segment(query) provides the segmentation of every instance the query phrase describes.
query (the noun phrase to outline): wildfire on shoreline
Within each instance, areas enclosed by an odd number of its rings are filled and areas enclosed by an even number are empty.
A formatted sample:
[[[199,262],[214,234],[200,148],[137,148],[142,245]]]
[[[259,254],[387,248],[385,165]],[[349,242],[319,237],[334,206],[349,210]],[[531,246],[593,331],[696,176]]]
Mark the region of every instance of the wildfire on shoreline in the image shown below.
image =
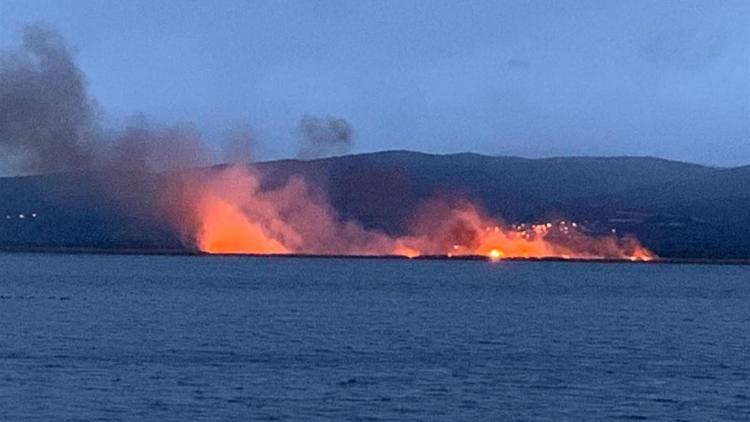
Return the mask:
[[[614,259],[645,261],[656,257],[632,237],[618,237],[614,234],[603,236],[588,235],[577,223],[563,220],[538,224],[507,225],[486,215],[473,203],[449,204],[435,199],[417,211],[418,218],[409,233],[401,236],[390,236],[378,231],[368,230],[355,221],[340,222],[335,211],[322,196],[312,194],[302,178],[292,178],[285,186],[272,190],[262,190],[258,173],[241,166],[232,166],[211,174],[185,176],[167,195],[170,213],[177,216],[173,222],[186,244],[193,245],[203,252],[211,254],[284,254],[345,255],[400,255],[410,257],[429,255],[458,256],[481,255],[493,260],[513,258]]]

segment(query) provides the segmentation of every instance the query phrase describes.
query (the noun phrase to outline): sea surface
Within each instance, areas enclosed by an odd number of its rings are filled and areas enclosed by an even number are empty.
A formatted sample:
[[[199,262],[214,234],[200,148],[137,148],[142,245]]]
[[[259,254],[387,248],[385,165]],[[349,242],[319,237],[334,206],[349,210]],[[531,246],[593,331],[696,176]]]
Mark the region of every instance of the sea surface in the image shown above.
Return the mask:
[[[162,421],[283,420],[562,421],[637,420],[750,421],[750,266],[729,266],[347,259],[0,254],[0,421]]]

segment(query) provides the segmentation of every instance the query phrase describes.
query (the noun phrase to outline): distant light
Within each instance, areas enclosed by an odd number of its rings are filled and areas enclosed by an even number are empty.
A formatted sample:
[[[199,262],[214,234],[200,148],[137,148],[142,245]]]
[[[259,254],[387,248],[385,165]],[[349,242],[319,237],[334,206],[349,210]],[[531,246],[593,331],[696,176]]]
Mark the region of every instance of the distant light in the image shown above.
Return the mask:
[[[32,218],[36,218],[37,217],[37,213],[32,213],[31,216]]]
[[[492,249],[489,253],[489,258],[494,261],[501,259],[504,255],[505,254],[501,251],[497,249]]]
[[[18,215],[19,219],[24,219],[25,217],[25,215],[24,214],[20,214]]]

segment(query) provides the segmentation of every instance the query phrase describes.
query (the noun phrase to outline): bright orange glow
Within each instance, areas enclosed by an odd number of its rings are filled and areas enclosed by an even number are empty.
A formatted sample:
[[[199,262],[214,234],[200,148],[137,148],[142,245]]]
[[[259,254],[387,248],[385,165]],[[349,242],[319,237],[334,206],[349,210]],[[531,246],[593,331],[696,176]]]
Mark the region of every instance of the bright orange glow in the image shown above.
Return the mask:
[[[303,179],[293,177],[282,187],[270,190],[262,189],[260,175],[242,167],[237,166],[219,170],[186,176],[167,196],[165,203],[176,217],[174,223],[183,235],[184,242],[208,253],[265,254],[336,254],[359,255],[400,255],[412,258],[422,255],[460,256],[483,255],[492,260],[507,258],[560,258],[650,260],[654,255],[633,238],[614,236],[588,236],[579,224],[565,221],[507,226],[495,219],[485,216],[473,203],[465,202],[456,205],[434,200],[414,212],[417,217],[409,234],[393,238],[377,231],[367,230],[355,221],[340,221],[332,207],[321,196],[312,194]]]
[[[504,253],[501,251],[497,249],[493,249],[489,251],[488,255],[491,260],[498,260],[504,257]]]
[[[396,246],[393,251],[393,255],[406,256],[404,257],[412,258],[416,257],[420,255],[420,253],[418,250],[403,246]]]
[[[262,228],[247,219],[242,212],[229,203],[218,198],[206,197],[201,199],[198,211],[201,224],[200,231],[197,239],[199,250],[210,253],[235,254],[277,254],[290,252],[275,239],[268,238],[264,233]]]

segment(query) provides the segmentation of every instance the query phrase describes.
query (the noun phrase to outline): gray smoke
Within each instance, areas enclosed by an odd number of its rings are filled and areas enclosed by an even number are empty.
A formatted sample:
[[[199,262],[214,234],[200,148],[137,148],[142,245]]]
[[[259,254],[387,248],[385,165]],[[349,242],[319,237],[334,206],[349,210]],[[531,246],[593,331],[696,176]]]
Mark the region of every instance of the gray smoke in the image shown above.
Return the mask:
[[[114,170],[120,177],[124,173],[142,173],[175,170],[212,164],[211,155],[199,132],[191,124],[166,126],[152,124],[141,116],[133,117],[122,130],[104,129],[99,122],[96,102],[89,94],[85,76],[76,63],[73,52],[55,30],[41,25],[27,25],[23,29],[20,45],[12,51],[0,51],[0,159],[24,173],[40,173],[89,170]],[[347,153],[353,144],[354,132],[351,126],[344,118],[304,116],[299,124],[300,142],[297,157],[307,159]],[[222,146],[224,162],[252,162],[255,139],[247,128],[228,133]]]
[[[252,162],[255,156],[256,140],[252,132],[249,128],[238,128],[227,133],[222,142],[222,159],[224,163],[236,164],[240,164]]]
[[[150,123],[142,115],[131,118],[124,130],[110,133],[109,138],[99,149],[105,151],[100,154],[100,161],[98,165],[104,169],[132,172],[155,172],[170,171],[211,165],[210,156],[200,132],[189,124],[165,126]]]
[[[304,116],[301,121],[300,126],[301,140],[297,156],[303,159],[319,158],[328,156],[344,154],[350,151],[354,140],[354,132],[352,127],[346,119],[330,116],[322,117]]]
[[[105,130],[99,125],[95,100],[88,95],[86,77],[77,65],[71,51],[57,32],[41,25],[29,25],[24,27],[19,48],[13,51],[0,52],[0,154],[0,158],[23,172],[40,173],[85,170],[112,170],[131,173],[173,170],[210,164],[210,155],[199,132],[189,124],[167,126],[151,124],[142,116],[132,117],[123,130]]]
[[[9,157],[23,170],[35,172],[60,171],[88,167],[92,160],[92,146],[96,141],[98,130],[96,123],[96,106],[88,95],[85,77],[74,61],[71,53],[59,35],[51,29],[38,25],[29,25],[24,28],[21,44],[17,51],[0,52],[0,152]]]

